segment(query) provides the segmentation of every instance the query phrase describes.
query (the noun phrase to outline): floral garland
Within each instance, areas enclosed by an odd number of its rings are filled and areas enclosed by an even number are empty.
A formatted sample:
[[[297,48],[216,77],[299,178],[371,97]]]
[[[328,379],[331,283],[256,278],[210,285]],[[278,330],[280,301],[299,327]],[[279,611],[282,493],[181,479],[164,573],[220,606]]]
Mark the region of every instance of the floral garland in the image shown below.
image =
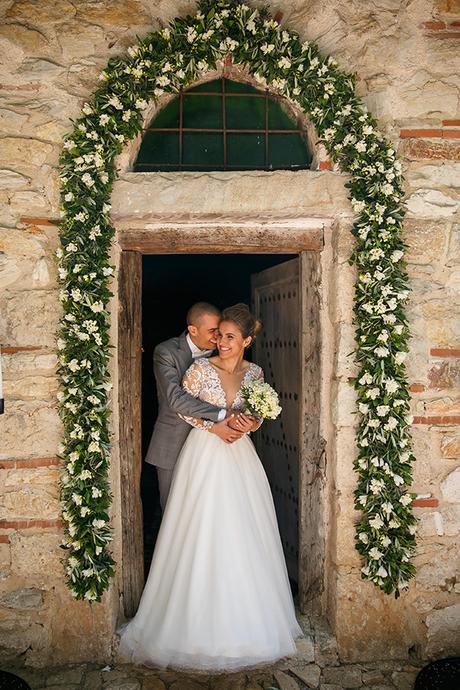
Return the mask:
[[[114,268],[108,260],[114,230],[109,219],[109,200],[115,175],[113,162],[125,143],[142,131],[142,111],[166,92],[177,93],[230,54],[235,62],[249,68],[258,82],[296,102],[307,113],[329,153],[351,177],[347,185],[357,219],[352,230],[357,244],[351,260],[357,268],[355,311],[358,375],[355,383],[359,408],[356,507],[363,515],[357,524],[357,548],[365,562],[361,576],[397,597],[415,571],[410,561],[415,549],[415,519],[410,508],[413,496],[403,488],[411,483],[411,453],[409,401],[404,362],[409,334],[403,308],[408,292],[401,234],[403,214],[403,177],[395,152],[377,128],[377,123],[355,95],[353,77],[343,72],[332,58],[323,58],[315,45],[282,28],[267,12],[228,0],[200,0],[197,15],[174,19],[170,26],[150,34],[123,57],[112,59],[101,75],[101,84],[74,124],[73,132],[65,139],[61,162],[62,208],[61,247],[58,251],[63,317],[58,338],[59,370],[63,388],[59,396],[64,433],[61,455],[65,466],[61,492],[65,533],[67,584],[76,598],[99,601],[115,569],[109,546],[112,536],[108,512],[111,501],[108,479],[109,459],[109,313],[107,307],[111,294],[109,284]]]

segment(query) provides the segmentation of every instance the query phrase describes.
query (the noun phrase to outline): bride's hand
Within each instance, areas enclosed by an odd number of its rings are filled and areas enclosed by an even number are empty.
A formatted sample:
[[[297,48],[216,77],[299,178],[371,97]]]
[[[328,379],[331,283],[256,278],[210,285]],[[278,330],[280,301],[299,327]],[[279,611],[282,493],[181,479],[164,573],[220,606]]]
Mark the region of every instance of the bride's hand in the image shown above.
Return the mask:
[[[229,426],[234,429],[241,432],[246,433],[255,430],[257,427],[258,423],[256,419],[250,415],[246,415],[242,413],[238,413],[229,423]]]

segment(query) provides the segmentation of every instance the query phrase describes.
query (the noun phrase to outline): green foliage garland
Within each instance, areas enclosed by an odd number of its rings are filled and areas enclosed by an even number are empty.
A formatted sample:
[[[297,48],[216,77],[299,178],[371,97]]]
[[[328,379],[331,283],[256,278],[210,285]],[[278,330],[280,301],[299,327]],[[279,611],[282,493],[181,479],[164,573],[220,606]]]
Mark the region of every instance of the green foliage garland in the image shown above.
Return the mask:
[[[401,237],[403,185],[400,162],[361,101],[355,96],[353,77],[341,70],[332,58],[323,58],[315,45],[280,27],[267,12],[226,0],[200,0],[197,15],[174,19],[168,28],[151,33],[123,57],[111,59],[90,102],[85,104],[71,134],[66,138],[61,159],[61,174],[63,218],[59,254],[60,295],[64,313],[58,338],[59,370],[63,386],[59,398],[65,438],[60,452],[65,466],[61,493],[65,533],[67,583],[76,598],[99,601],[115,569],[109,546],[112,537],[108,513],[111,500],[108,477],[110,451],[108,426],[109,360],[109,285],[113,271],[108,258],[114,230],[109,218],[115,156],[141,131],[144,108],[167,92],[176,94],[181,86],[190,85],[230,53],[234,62],[249,68],[258,82],[296,102],[308,115],[329,153],[351,177],[347,185],[357,218],[353,230],[357,244],[351,260],[357,269],[355,305],[358,375],[356,382],[359,410],[356,505],[362,516],[357,525],[357,548],[364,560],[362,576],[397,597],[415,571],[410,561],[415,548],[415,519],[410,508],[413,496],[404,489],[412,483],[409,402],[404,362],[409,334],[403,307],[409,293]]]

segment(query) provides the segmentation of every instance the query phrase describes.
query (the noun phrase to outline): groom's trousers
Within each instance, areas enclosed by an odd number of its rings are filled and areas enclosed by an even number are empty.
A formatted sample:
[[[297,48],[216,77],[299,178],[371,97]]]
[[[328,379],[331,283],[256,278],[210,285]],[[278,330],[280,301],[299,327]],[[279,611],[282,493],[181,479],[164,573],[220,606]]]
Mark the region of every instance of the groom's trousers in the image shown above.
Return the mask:
[[[157,467],[157,472],[159,488],[160,498],[160,502],[163,513],[164,512],[166,504],[169,494],[174,469],[168,469]]]

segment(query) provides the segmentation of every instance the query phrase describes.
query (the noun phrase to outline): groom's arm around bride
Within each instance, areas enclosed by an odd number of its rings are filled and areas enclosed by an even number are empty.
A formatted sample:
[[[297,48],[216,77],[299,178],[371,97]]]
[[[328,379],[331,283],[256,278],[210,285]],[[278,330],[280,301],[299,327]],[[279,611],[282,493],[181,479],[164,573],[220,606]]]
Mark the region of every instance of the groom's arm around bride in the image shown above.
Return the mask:
[[[219,310],[212,305],[205,303],[198,303],[191,308],[187,315],[187,332],[157,345],[154,352],[154,372],[157,386],[158,404],[158,415],[146,457],[146,462],[157,467],[161,504],[164,509],[168,494],[174,468],[178,455],[192,427],[177,415],[206,419],[214,423],[210,430],[228,444],[241,437],[241,433],[229,427],[225,410],[194,397],[182,388],[182,379],[185,372],[196,357],[209,356],[215,346],[215,338],[220,316]]]

